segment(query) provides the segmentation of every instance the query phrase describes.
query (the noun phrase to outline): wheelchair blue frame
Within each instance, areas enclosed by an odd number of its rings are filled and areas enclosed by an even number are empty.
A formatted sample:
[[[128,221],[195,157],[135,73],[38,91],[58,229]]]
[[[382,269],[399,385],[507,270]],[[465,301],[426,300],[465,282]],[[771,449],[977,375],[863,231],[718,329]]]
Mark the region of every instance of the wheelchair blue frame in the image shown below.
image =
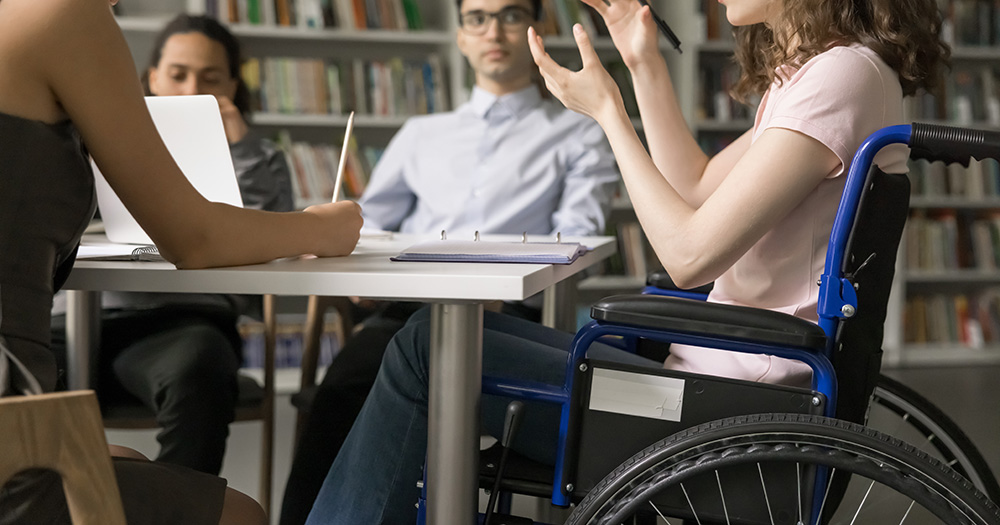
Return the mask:
[[[849,238],[870,167],[876,154],[885,146],[900,143],[909,145],[912,129],[909,124],[884,128],[874,133],[859,148],[852,161],[831,233],[824,271],[819,280],[820,290],[818,305],[819,325],[826,335],[826,347],[822,353],[813,353],[805,350],[733,341],[709,336],[694,336],[618,325],[594,320],[577,332],[567,358],[564,383],[561,387],[546,384],[485,376],[482,383],[484,393],[559,404],[561,408],[558,448],[551,500],[553,505],[569,506],[572,488],[563,485],[563,479],[567,456],[570,409],[576,368],[593,342],[604,336],[619,336],[627,339],[644,338],[751,353],[764,353],[806,362],[813,370],[812,389],[826,396],[824,415],[832,417],[836,409],[837,381],[831,361],[837,328],[841,320],[853,316],[857,308],[857,297],[852,283],[840,274]],[[654,287],[647,287],[644,293],[665,293]],[[692,299],[705,298],[702,294],[688,293]],[[684,295],[671,290],[668,295]]]

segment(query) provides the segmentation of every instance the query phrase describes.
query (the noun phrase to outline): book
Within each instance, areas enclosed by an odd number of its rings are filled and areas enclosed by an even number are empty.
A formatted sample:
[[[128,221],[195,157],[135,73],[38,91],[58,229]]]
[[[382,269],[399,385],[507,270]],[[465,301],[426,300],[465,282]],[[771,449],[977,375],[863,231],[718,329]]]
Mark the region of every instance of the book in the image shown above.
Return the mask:
[[[399,255],[389,258],[394,261],[419,262],[463,262],[553,264],[569,264],[587,252],[587,248],[579,243],[573,242],[517,242],[483,241],[435,240],[416,244],[402,251]]]

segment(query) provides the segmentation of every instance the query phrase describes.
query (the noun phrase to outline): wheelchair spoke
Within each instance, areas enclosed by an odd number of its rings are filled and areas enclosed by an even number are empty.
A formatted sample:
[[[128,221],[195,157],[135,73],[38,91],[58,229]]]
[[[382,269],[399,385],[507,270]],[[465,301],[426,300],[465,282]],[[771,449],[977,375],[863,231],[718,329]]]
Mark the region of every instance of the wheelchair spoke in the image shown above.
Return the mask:
[[[909,515],[911,510],[912,510],[915,503],[916,502],[912,501],[911,502],[900,522],[900,525],[903,525],[903,523]]]
[[[874,479],[869,485],[866,491],[864,496],[859,504],[854,516],[851,522],[852,525],[856,522],[857,518],[860,513],[862,508],[867,500],[875,483]]]
[[[671,522],[667,518],[653,502],[654,501],[649,501],[650,506],[651,506],[658,515],[661,518],[665,521],[667,525],[671,525]]]
[[[758,461],[757,466],[760,477],[761,485],[763,490],[765,502],[768,512],[770,520],[771,525],[775,525],[774,518],[771,509],[771,507],[767,492],[766,486],[764,480],[761,464]]]
[[[729,515],[724,496],[720,477],[718,471],[719,470],[715,470],[715,475],[719,489],[720,499],[721,499],[724,516],[725,516],[727,525],[731,524],[730,523]]]
[[[701,522],[694,508],[690,498],[686,489],[683,483],[681,483],[680,486],[687,501],[689,507],[698,525],[701,525]]]
[[[801,464],[796,462],[796,479],[798,515],[798,523],[800,524],[804,523],[802,516],[802,495]]]
[[[817,516],[822,518],[823,514],[823,511],[827,501],[834,476],[836,473],[837,468],[832,468],[831,472],[827,478],[826,486],[821,504]]]

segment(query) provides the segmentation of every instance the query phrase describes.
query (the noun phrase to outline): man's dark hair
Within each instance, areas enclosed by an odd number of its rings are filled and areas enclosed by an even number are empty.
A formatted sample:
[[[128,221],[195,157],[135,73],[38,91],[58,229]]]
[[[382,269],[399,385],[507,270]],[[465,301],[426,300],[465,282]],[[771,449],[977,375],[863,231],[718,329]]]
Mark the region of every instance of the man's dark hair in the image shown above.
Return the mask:
[[[540,19],[542,14],[541,9],[541,0],[530,0],[532,6],[533,12],[533,17],[536,21]],[[456,0],[457,4],[458,12],[461,13],[462,3],[463,5],[463,0]],[[567,0],[570,1],[577,1],[575,0]]]
[[[148,74],[149,68],[157,68],[162,57],[162,51],[168,39],[175,34],[183,34],[197,32],[222,45],[226,53],[230,78],[237,80],[237,87],[233,102],[239,111],[245,115],[250,112],[250,93],[243,81],[241,75],[242,56],[239,41],[220,23],[212,17],[180,14],[168,23],[157,36],[154,44],[152,53],[147,67],[142,73],[142,84],[146,94],[150,95]]]

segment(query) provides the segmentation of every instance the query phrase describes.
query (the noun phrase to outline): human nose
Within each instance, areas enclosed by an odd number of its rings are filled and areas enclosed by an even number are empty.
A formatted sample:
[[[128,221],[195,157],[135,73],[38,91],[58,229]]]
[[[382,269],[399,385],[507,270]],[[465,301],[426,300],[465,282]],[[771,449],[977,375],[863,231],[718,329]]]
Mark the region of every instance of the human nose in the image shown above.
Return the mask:
[[[182,95],[196,95],[201,93],[201,86],[199,81],[195,78],[189,78],[180,84],[180,90]]]
[[[485,31],[484,35],[488,38],[493,39],[497,39],[503,30],[499,16],[493,15],[488,18],[485,24]]]

